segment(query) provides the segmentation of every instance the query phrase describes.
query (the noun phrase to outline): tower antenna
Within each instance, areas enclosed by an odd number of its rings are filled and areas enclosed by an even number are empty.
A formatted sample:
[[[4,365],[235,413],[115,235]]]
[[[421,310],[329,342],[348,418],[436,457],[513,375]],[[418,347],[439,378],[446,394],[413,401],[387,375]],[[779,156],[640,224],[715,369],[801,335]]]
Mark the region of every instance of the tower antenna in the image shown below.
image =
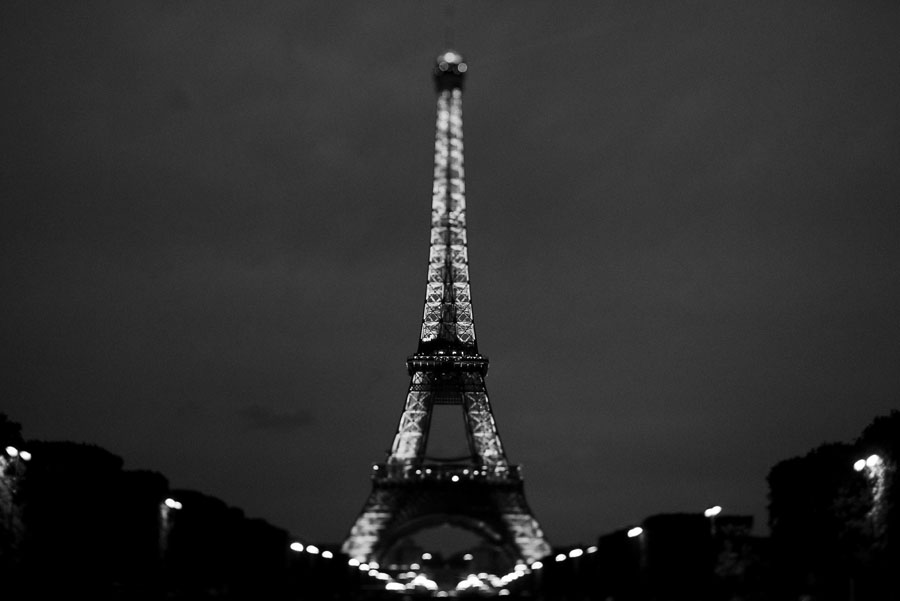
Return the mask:
[[[448,49],[453,47],[454,41],[453,37],[454,29],[455,11],[452,0],[446,0],[444,8],[444,48]]]

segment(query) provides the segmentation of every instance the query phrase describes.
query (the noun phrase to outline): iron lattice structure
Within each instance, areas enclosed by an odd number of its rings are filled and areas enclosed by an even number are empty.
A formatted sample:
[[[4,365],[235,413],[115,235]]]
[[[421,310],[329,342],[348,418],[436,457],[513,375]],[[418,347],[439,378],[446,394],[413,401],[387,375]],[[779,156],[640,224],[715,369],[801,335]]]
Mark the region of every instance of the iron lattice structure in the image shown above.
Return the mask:
[[[381,562],[392,546],[403,537],[433,525],[448,523],[479,533],[512,562],[534,562],[550,553],[550,546],[526,502],[519,467],[509,463],[495,423],[485,383],[489,360],[477,350],[468,269],[462,124],[462,83],[467,66],[459,54],[449,51],[439,56],[434,72],[438,92],[430,248],[423,320],[417,352],[406,360],[411,381],[398,428],[386,461],[373,467],[373,489],[342,547],[344,553],[362,562]],[[436,405],[457,405],[462,407],[469,455],[451,460],[438,460],[425,456],[433,410]]]

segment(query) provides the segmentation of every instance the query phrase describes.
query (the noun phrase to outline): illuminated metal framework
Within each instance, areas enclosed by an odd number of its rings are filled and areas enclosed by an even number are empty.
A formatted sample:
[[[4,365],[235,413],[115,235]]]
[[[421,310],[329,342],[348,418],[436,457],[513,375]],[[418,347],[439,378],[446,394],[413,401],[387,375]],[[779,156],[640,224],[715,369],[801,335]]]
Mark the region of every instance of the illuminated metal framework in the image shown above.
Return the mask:
[[[342,547],[344,552],[358,561],[381,561],[400,538],[433,525],[451,523],[477,532],[505,553],[511,562],[533,562],[547,555],[551,549],[526,502],[519,468],[508,463],[495,423],[484,381],[489,361],[477,351],[469,279],[466,230],[462,124],[462,84],[467,65],[459,54],[449,51],[439,55],[434,73],[438,93],[430,248],[423,320],[417,352],[406,361],[411,380],[399,426],[386,461],[373,467],[373,489]],[[426,449],[434,405],[459,405],[463,411],[468,450],[467,457],[443,460],[426,457]]]

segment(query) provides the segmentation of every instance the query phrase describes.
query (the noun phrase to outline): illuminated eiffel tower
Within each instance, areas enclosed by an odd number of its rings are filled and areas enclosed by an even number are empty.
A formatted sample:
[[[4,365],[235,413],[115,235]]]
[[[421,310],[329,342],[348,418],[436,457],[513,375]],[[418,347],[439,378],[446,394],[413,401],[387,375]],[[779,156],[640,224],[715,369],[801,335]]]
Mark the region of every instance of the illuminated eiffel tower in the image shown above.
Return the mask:
[[[342,547],[343,553],[362,562],[382,562],[392,549],[403,538],[432,527],[448,524],[474,532],[484,539],[510,563],[534,562],[550,553],[550,547],[526,502],[519,467],[509,463],[493,418],[484,381],[489,360],[477,351],[468,270],[462,128],[462,85],[467,66],[460,55],[449,50],[439,56],[433,74],[438,92],[430,250],[423,321],[417,352],[406,360],[411,380],[399,426],[386,462],[373,466],[373,489]],[[435,405],[458,405],[463,411],[468,454],[461,458],[439,460],[425,455]]]

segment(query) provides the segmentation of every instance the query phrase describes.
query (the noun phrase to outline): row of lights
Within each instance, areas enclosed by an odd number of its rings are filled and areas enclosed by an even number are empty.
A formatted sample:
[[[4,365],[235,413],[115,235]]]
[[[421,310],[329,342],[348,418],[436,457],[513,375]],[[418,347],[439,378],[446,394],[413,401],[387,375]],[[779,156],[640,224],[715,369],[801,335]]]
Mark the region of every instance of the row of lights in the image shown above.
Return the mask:
[[[584,549],[576,547],[570,550],[566,553],[560,553],[555,556],[555,561],[560,562],[580,557],[585,554],[592,554],[596,553],[598,549],[597,546],[590,546]],[[539,569],[544,566],[538,561],[532,564],[532,569]]]
[[[880,465],[883,462],[880,456],[876,454],[873,454],[868,457],[864,459],[860,459],[855,462],[853,466],[855,471],[859,472],[863,470],[867,467],[873,469]]]
[[[30,461],[32,457],[31,452],[24,450],[20,450],[13,446],[7,446],[5,450],[7,454],[10,458],[19,458],[25,461]]]

